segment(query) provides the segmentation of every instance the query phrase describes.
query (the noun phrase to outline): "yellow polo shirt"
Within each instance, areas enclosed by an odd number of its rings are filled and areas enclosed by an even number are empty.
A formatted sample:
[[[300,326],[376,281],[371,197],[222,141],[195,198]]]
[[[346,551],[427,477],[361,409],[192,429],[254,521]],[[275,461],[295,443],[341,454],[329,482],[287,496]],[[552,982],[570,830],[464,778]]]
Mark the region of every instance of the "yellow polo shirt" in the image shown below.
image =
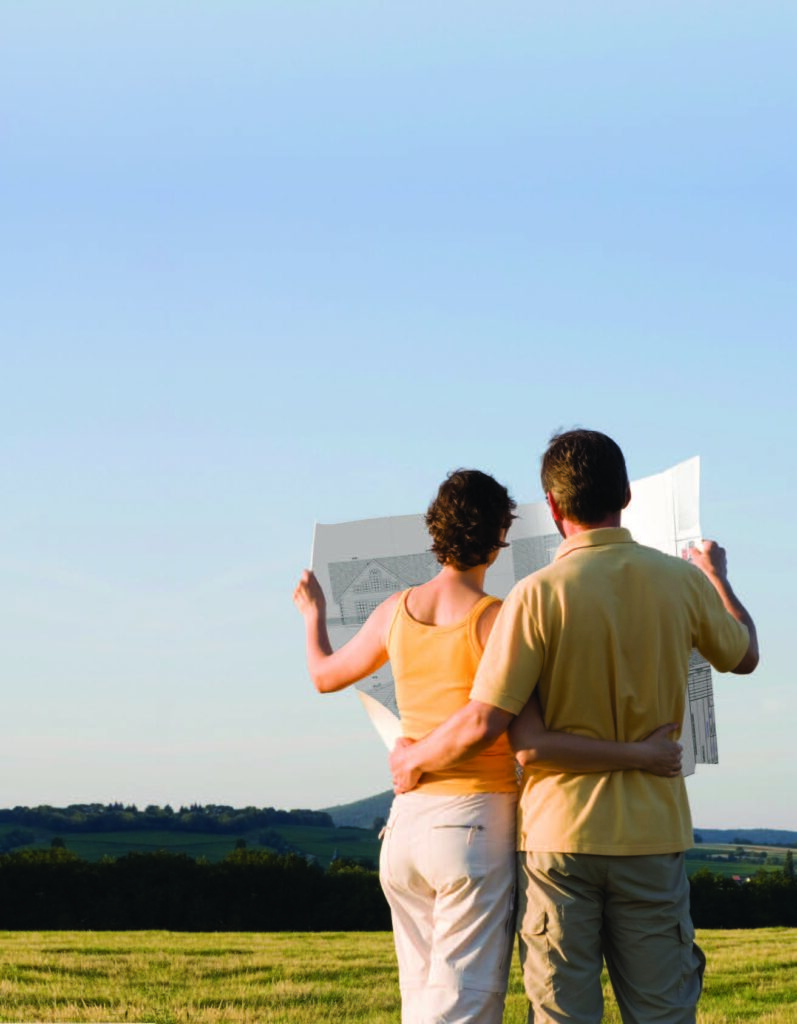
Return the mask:
[[[548,729],[620,741],[637,741],[665,722],[684,721],[689,654],[695,647],[719,672],[729,671],[741,662],[749,643],[747,629],[727,613],[716,591],[702,572],[689,563],[635,543],[625,528],[589,530],[563,542],[552,564],[516,583],[501,609],[476,674],[470,697],[517,714],[536,687]],[[546,772],[525,769],[519,809],[518,850],[626,855],[678,852],[692,846],[691,821],[684,780],[665,778],[634,770],[584,774]]]

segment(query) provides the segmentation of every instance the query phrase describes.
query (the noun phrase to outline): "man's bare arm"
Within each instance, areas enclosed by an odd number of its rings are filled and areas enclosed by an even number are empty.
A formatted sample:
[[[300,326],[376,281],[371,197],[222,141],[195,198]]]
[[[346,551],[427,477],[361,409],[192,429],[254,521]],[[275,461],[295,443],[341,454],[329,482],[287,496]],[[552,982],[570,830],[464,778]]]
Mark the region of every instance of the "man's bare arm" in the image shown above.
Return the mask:
[[[394,784],[394,792],[401,793],[413,789],[424,772],[441,771],[472,756],[489,745],[507,729],[514,716],[510,713],[492,705],[470,700],[467,704],[434,730],[416,743],[398,744],[390,756],[390,766]]]
[[[749,643],[747,651],[737,666],[731,670],[735,674],[751,674],[759,663],[759,651],[756,627],[749,613],[736,596],[727,577],[727,557],[725,549],[712,540],[704,540],[702,551],[695,548],[690,549],[689,558],[705,575],[714,587],[728,612],[738,621],[747,627],[749,635]]]

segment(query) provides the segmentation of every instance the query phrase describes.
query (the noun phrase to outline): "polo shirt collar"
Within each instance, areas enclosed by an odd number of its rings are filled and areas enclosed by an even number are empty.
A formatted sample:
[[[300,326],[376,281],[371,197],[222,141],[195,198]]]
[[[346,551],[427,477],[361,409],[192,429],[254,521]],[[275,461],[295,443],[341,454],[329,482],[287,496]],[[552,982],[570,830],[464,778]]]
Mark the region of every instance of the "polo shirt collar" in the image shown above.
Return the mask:
[[[557,550],[554,560],[558,560],[578,549],[604,546],[612,544],[634,543],[630,530],[622,527],[615,528],[602,528],[585,531],[574,535],[564,540]]]

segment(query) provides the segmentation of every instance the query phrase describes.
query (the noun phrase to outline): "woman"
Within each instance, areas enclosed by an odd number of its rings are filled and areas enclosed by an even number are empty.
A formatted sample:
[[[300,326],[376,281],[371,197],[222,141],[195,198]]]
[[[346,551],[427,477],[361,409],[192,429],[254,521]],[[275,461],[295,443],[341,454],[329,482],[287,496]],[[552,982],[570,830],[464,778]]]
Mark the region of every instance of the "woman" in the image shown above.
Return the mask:
[[[481,753],[446,771],[424,775],[415,789],[394,799],[380,854],[380,879],[391,909],[398,962],[404,1024],[431,1024],[438,1021],[500,1024],[512,947],[515,856],[516,763],[506,734]],[[475,470],[458,470],[448,475],[426,514],[426,523],[441,570],[431,581],[392,596],[375,609],[358,633],[340,649],[333,653],[326,630],[324,596],[313,573],[304,572],[293,598],[305,620],[308,668],[319,692],[337,691],[370,674],[390,659],[404,736],[416,741],[466,703],[478,662],[501,603],[484,592],[485,573],[504,546],[516,504],[494,478]],[[513,723],[512,739],[524,763],[544,763],[546,767],[579,772],[637,768],[671,775],[681,749],[663,734],[676,726],[664,726],[644,742],[620,744],[546,731],[535,699]]]

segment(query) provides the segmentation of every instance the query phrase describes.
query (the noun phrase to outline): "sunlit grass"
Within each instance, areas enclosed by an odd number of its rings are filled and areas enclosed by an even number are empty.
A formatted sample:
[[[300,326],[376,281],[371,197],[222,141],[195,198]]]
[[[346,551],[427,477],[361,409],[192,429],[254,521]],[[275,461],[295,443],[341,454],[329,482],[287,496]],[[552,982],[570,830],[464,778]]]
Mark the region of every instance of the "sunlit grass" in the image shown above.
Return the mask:
[[[181,933],[151,932],[0,932],[0,1021],[45,1022],[149,1021],[160,1024],[320,1024],[345,1021],[398,1024],[400,1017],[396,972],[391,935],[384,933]],[[736,1024],[748,1021],[783,1024],[797,1022],[797,929],[767,929],[750,931],[702,931],[698,937],[710,960],[698,1017],[699,1024]],[[526,1024],[526,1004],[516,963],[514,964],[504,1024]],[[606,1024],[620,1024],[616,1006],[607,991]]]

